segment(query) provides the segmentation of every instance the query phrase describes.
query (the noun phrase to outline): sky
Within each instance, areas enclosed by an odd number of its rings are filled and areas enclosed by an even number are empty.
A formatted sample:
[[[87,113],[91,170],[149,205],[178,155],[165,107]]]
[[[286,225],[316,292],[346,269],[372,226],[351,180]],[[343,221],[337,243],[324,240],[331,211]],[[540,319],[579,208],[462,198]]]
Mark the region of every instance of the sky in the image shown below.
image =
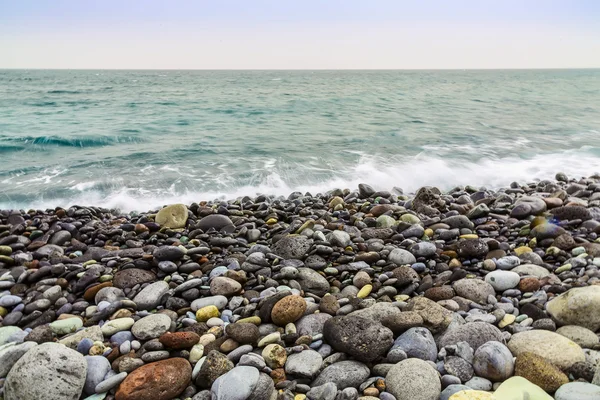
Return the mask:
[[[121,69],[448,69],[511,68],[600,68],[600,0],[414,0],[171,0],[0,0],[0,68]]]

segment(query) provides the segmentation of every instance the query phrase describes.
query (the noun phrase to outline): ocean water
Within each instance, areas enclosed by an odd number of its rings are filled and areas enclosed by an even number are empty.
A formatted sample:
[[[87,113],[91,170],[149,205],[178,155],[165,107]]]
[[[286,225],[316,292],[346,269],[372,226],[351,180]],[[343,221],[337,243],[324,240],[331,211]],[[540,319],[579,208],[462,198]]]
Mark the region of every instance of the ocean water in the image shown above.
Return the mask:
[[[354,188],[363,181],[378,189],[403,188],[407,193],[427,184],[447,189],[468,184],[490,188],[553,177],[558,170],[579,178],[600,171],[600,70],[460,71],[90,71],[0,70],[0,208],[41,208],[79,204],[120,208],[125,211],[146,210],[168,203],[232,198],[260,193],[287,195],[295,190],[316,193],[339,187]]]

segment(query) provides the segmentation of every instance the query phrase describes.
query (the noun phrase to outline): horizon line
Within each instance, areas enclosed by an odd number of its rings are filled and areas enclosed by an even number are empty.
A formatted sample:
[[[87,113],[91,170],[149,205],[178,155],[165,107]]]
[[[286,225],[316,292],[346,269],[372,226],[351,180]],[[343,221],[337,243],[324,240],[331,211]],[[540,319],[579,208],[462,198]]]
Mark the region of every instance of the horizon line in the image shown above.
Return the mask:
[[[0,71],[19,70],[35,70],[58,71],[524,71],[547,70],[595,70],[600,69],[600,65],[593,67],[523,67],[493,68],[54,68],[32,67],[0,67]]]

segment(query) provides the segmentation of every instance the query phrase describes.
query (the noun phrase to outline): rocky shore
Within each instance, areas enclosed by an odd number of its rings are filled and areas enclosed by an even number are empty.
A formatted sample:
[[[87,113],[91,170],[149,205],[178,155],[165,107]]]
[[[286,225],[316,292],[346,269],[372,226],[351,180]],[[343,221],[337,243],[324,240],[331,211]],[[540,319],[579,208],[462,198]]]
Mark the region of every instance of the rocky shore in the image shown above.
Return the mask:
[[[465,186],[443,193],[432,187],[421,188],[416,194],[404,195],[400,189],[379,193],[367,185],[321,194],[292,193],[288,198],[263,196],[187,205],[177,204],[145,213],[124,214],[103,208],[75,206],[65,210],[0,210],[0,400],[68,399],[162,400],[173,399],[214,400],[506,400],[600,400],[600,175],[575,180],[558,173],[555,180],[514,184],[495,191]]]

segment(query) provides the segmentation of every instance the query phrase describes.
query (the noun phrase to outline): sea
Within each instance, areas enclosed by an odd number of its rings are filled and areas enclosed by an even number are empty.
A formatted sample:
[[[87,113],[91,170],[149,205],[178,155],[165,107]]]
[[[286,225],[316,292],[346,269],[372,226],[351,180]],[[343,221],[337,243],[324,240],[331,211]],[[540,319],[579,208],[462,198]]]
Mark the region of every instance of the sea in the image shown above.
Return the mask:
[[[269,194],[286,196],[296,191],[318,194],[336,188],[356,188],[359,183],[367,183],[379,191],[400,187],[406,194],[428,184],[447,190],[461,184],[493,189],[507,186],[514,181],[524,183],[553,178],[558,171],[577,178],[600,172],[600,70],[310,71],[0,70],[0,209],[40,209],[90,204],[124,211],[145,211],[176,202],[186,203]]]

